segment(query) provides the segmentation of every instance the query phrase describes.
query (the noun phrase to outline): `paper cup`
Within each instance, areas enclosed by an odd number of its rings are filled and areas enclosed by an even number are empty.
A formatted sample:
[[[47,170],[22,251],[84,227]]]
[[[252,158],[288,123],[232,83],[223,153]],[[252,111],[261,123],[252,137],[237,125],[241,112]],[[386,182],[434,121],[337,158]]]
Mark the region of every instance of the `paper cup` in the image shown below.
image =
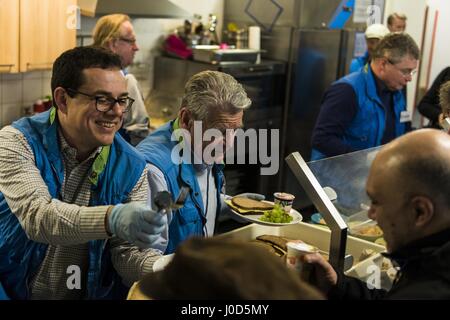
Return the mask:
[[[312,265],[307,263],[303,262],[303,256],[307,254],[313,253],[317,253],[318,249],[310,245],[304,243],[292,242],[287,242],[287,248],[286,263],[288,267],[296,271],[300,276],[303,280],[308,281],[312,270]]]
[[[280,192],[276,192],[275,194],[274,192],[274,203],[276,204],[280,204],[283,208],[286,213],[289,213],[292,207],[293,202],[295,198],[295,196],[291,194],[287,193]]]

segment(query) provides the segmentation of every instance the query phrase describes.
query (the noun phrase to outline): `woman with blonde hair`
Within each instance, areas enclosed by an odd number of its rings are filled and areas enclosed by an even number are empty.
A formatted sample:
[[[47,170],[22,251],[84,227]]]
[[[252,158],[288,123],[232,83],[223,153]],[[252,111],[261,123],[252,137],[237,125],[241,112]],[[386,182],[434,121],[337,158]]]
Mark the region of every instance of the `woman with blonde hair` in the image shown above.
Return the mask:
[[[136,42],[136,36],[129,16],[122,14],[113,14],[101,17],[94,28],[93,33],[94,46],[106,48],[120,56],[122,64],[122,71],[127,81],[127,89],[130,97],[135,100],[130,111],[125,114],[122,129],[119,131],[124,138],[133,145],[137,145],[142,140],[149,134],[149,117],[145,106],[143,97],[136,78],[125,69],[133,63],[135,55],[139,48]]]

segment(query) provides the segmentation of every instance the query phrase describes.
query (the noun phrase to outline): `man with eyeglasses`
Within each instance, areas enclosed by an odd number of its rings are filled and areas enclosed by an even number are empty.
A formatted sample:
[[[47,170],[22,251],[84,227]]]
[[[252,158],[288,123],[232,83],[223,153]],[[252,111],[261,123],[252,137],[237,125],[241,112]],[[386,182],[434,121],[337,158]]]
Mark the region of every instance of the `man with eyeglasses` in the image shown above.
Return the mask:
[[[125,298],[127,287],[152,270],[153,262],[160,257],[161,252],[153,249],[167,221],[166,215],[156,212],[146,205],[148,188],[146,161],[117,132],[122,124],[123,118],[132,105],[133,99],[129,98],[119,56],[101,48],[81,47],[64,52],[54,63],[51,83],[54,105],[51,110],[29,118],[23,118],[2,129],[0,135],[0,284],[11,299],[74,299]]]
[[[130,143],[135,146],[149,134],[149,128],[150,120],[145,106],[143,97],[136,78],[125,69],[133,63],[135,55],[139,48],[136,42],[136,36],[132,25],[129,16],[122,14],[113,14],[101,17],[98,21],[93,31],[94,46],[99,46],[109,50],[119,55],[122,63],[122,69],[127,81],[127,90],[130,97],[134,99],[133,108],[128,112],[124,118],[123,125],[119,133]]]
[[[394,33],[384,37],[374,51],[371,63],[359,71],[339,79],[325,92],[320,112],[313,132],[311,160],[315,160],[383,145],[411,130],[411,115],[407,110],[405,98],[402,90],[415,74],[419,57],[419,48],[413,39],[407,34]]]

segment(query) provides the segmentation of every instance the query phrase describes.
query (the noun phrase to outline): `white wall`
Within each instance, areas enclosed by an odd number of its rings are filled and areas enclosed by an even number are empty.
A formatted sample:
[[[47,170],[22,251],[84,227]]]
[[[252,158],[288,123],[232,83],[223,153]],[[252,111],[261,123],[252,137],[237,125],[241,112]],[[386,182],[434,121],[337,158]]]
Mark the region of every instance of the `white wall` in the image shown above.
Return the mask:
[[[10,74],[0,74],[0,128],[11,123],[24,115],[24,108],[31,108],[37,99],[41,99],[48,95],[51,95],[50,81],[51,75],[51,71],[33,71],[33,72]]]
[[[434,80],[441,70],[450,65],[450,49],[448,24],[450,20],[450,1],[446,0],[387,0],[386,11],[385,10],[386,19],[390,12],[398,11],[404,13],[408,16],[407,30],[418,43],[421,49],[421,60],[420,71],[412,83],[408,85],[408,106],[410,110],[418,104],[419,100],[432,84]],[[419,115],[416,109],[414,123],[418,126],[426,124],[427,120]],[[417,80],[419,83],[419,88],[420,92],[417,93],[418,99],[414,100]],[[425,13],[428,6],[427,22],[424,27]],[[422,33],[424,33],[424,39],[421,44]],[[437,32],[433,35],[435,24]],[[433,41],[434,36],[434,46],[432,49]]]
[[[385,7],[385,23],[387,26],[387,18],[391,13],[396,12],[405,14],[407,17],[407,24],[406,31],[416,42],[422,51],[422,45],[421,40],[424,27],[423,23],[425,15],[426,4],[426,0],[387,0]],[[408,85],[407,89],[408,95],[407,99],[408,103],[408,110],[412,111],[414,108],[417,82],[418,78],[416,75]]]
[[[434,22],[435,14],[438,11],[437,25],[433,55],[430,60],[430,66],[431,68],[429,87],[438,74],[446,67],[450,66],[450,32],[449,28],[450,14],[450,1],[446,0],[429,0],[427,1],[429,8],[430,15],[429,13],[430,20]],[[432,34],[433,30],[430,27],[427,31],[427,41],[431,42]]]

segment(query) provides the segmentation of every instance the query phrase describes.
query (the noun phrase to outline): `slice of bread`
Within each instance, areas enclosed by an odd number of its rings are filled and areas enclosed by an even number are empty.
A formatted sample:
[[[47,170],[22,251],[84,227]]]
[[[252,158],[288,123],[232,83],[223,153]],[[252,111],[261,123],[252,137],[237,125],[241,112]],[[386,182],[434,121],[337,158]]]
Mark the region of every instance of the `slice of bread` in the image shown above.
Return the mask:
[[[264,202],[244,197],[233,197],[231,200],[232,204],[237,207],[241,209],[248,210],[255,210],[262,211],[271,210],[275,207],[273,206],[275,205]]]

